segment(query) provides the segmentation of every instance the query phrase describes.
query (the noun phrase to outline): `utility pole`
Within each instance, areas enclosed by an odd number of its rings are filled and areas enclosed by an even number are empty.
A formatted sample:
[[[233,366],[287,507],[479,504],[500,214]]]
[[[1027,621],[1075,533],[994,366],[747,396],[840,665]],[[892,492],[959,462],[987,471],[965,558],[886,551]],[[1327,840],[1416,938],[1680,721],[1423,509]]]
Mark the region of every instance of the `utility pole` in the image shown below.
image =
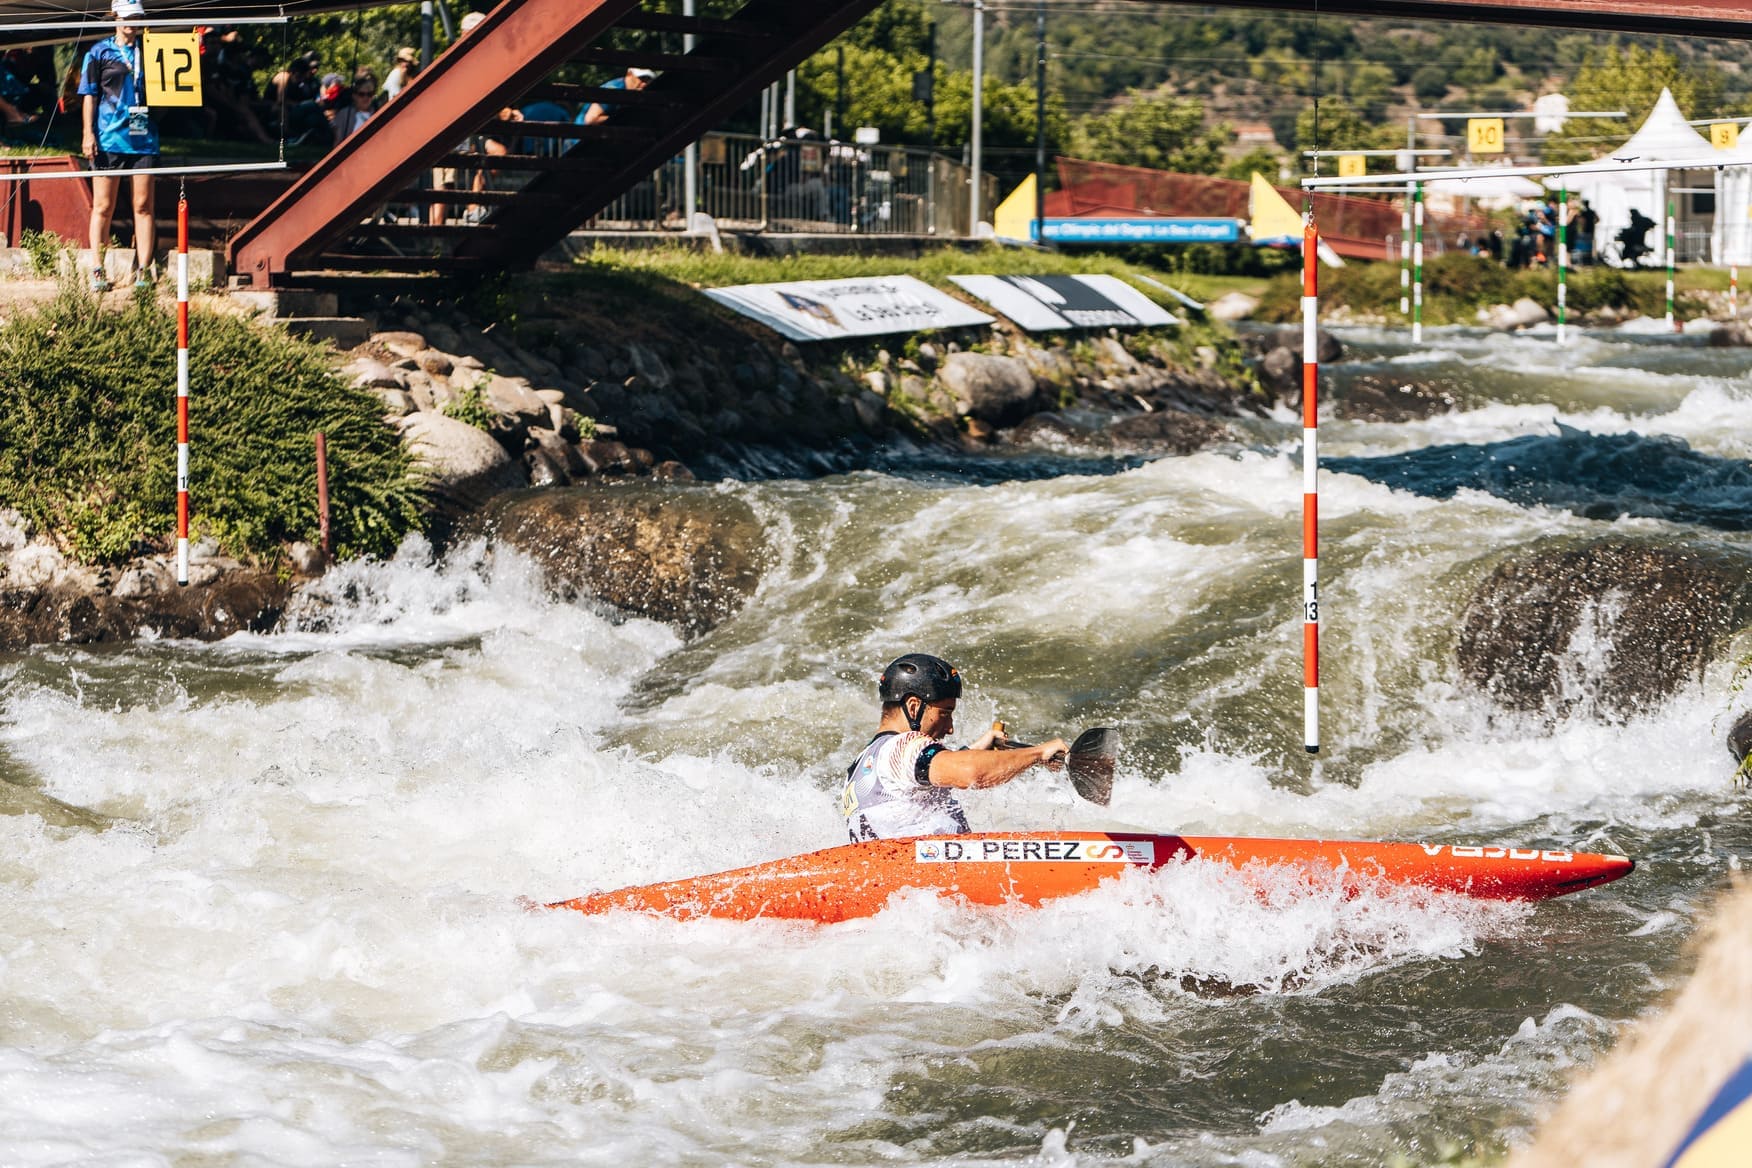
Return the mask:
[[[684,232],[693,232],[693,218],[698,208],[699,184],[699,148],[697,139],[689,142],[684,152],[684,200],[685,208],[683,226]],[[683,36],[684,53],[692,54],[695,46],[695,36],[690,33]],[[692,18],[695,14],[695,0],[683,0],[683,15]]]
[[[1037,99],[1036,165],[1035,169],[1036,185],[1035,231],[1037,244],[1046,246],[1044,204],[1046,161],[1046,90],[1047,70],[1046,7],[1043,0],[1037,6],[1037,56],[1036,65]]]
[[[984,0],[973,0],[974,15],[973,20],[972,104],[970,149],[971,163],[971,180],[969,235],[975,234],[982,215],[982,164]]]

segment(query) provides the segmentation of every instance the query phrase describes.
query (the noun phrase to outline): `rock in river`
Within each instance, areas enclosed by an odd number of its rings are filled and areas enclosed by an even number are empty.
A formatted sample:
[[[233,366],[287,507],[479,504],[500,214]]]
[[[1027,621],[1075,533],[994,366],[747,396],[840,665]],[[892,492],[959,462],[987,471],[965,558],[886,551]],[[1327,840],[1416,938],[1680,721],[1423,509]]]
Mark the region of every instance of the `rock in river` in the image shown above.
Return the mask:
[[[1710,552],[1619,540],[1603,540],[1577,547],[1549,546],[1504,561],[1478,586],[1463,616],[1457,652],[1463,677],[1508,709],[1558,716],[1580,711],[1610,718],[1623,717],[1669,697],[1689,678],[1696,677],[1743,620],[1749,597],[1749,563],[1731,551]]]
[[[673,624],[691,634],[703,633],[739,610],[760,581],[765,543],[762,526],[746,502],[722,491],[686,482],[660,485],[572,487],[502,496],[490,502],[479,518],[495,541],[534,558],[561,594],[589,596],[631,613]]]

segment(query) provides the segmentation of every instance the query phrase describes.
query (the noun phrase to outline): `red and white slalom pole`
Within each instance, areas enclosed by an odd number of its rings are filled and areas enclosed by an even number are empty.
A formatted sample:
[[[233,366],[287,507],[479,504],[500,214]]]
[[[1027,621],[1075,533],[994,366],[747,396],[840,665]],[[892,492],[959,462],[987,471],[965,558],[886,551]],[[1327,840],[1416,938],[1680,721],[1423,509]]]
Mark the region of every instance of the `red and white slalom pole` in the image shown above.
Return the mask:
[[[1317,296],[1318,232],[1310,212],[1305,223],[1303,247],[1303,386],[1302,397],[1303,435],[1303,617],[1305,748],[1310,754],[1319,752],[1318,713],[1318,620],[1317,419],[1318,391]]]
[[[178,202],[178,238],[176,272],[177,318],[177,515],[177,581],[179,585],[188,585],[189,521],[188,481],[189,477],[189,433],[188,412],[189,390],[188,265],[188,204],[184,196]]]

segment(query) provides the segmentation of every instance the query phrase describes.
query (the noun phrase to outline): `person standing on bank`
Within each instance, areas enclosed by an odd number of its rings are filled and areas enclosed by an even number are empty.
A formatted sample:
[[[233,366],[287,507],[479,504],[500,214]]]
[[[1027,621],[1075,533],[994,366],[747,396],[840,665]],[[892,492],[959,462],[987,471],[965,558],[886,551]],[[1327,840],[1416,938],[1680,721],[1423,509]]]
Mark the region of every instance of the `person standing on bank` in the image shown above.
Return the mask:
[[[962,676],[946,660],[926,654],[910,653],[895,659],[882,673],[879,685],[882,714],[877,733],[848,770],[840,804],[852,843],[878,839],[969,833],[968,821],[952,790],[997,787],[1040,763],[1055,771],[1062,767],[1070,747],[1058,737],[1039,745],[994,750],[999,735],[994,728],[965,750],[948,750],[941,741],[953,732],[953,714],[962,691]]]
[[[92,288],[100,294],[111,287],[102,261],[121,183],[121,172],[155,168],[158,163],[158,133],[145,101],[145,79],[140,27],[127,22],[146,16],[141,0],[115,0],[111,8],[117,20],[115,35],[100,42],[87,53],[81,69],[78,93],[83,99],[83,153],[96,173],[93,177],[93,204],[88,235],[93,254]],[[133,174],[131,183],[137,287],[148,285],[155,239],[152,174]]]

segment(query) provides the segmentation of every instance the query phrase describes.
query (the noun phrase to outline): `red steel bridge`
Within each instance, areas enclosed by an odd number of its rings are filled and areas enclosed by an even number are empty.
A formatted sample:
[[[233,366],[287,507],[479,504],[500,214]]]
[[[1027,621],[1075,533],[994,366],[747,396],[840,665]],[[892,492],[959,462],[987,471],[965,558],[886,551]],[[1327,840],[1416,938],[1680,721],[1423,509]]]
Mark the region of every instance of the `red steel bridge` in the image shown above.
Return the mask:
[[[427,68],[403,94],[302,176],[229,239],[228,260],[235,275],[258,287],[286,285],[315,272],[406,271],[468,276],[531,266],[539,256],[874,7],[880,0],[699,0],[697,15],[681,15],[679,0],[503,0]],[[1363,17],[1533,25],[1742,39],[1752,37],[1751,0],[1323,0],[1317,13],[1328,20]],[[544,99],[577,103],[606,100],[618,107],[609,122],[589,128],[566,122],[499,122],[499,111]],[[101,26],[109,0],[0,0],[0,21],[65,20],[84,11]],[[478,209],[472,221],[428,225],[384,216],[387,208],[435,204]],[[151,15],[209,23],[237,10],[209,0],[157,0]],[[481,191],[428,189],[435,168],[511,177]],[[655,70],[658,77],[639,93],[602,87],[635,66]],[[1313,16],[1311,0],[1237,0],[1235,5]],[[278,10],[293,13],[352,8],[334,0],[284,0]],[[486,137],[513,144],[510,154],[488,156],[480,147]],[[48,38],[15,31],[0,35],[0,42]],[[1173,20],[1175,5],[1162,2],[1162,20]]]

